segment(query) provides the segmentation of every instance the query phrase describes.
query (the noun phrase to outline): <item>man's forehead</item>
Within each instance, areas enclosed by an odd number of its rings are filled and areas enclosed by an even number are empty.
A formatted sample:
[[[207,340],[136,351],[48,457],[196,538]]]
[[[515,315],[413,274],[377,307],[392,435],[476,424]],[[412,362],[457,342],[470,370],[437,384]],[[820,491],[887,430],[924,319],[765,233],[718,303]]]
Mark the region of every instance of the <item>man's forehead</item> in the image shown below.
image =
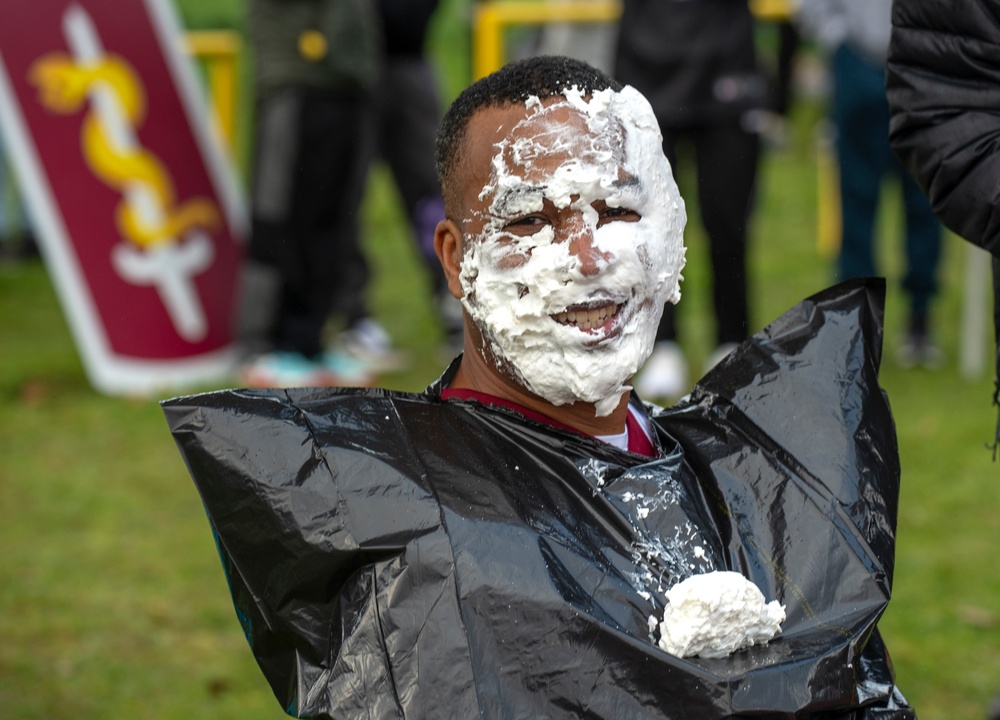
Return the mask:
[[[522,137],[530,137],[550,132],[557,128],[569,128],[593,134],[593,129],[588,126],[587,115],[562,95],[556,95],[544,99],[530,98],[525,102],[486,106],[476,111],[470,119],[470,124],[477,133],[489,133],[498,139],[502,139],[513,132]]]
[[[470,121],[469,146],[477,155],[473,162],[484,164],[489,163],[500,153],[508,165],[516,165],[540,156],[556,156],[586,158],[594,153],[604,154],[609,152],[620,161],[624,145],[624,127],[618,118],[606,116],[597,122],[559,95],[542,101],[483,108]]]
[[[499,142],[509,134],[515,127],[529,117],[528,109],[523,103],[487,106],[476,111],[470,119],[466,136],[468,140],[483,144],[493,145]]]

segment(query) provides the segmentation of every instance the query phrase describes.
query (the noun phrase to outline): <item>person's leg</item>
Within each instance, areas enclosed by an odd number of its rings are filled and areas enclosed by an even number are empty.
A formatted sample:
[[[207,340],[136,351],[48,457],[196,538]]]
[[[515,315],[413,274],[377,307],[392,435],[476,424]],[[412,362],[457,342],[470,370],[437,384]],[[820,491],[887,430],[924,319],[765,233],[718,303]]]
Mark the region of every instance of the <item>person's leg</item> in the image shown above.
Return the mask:
[[[931,208],[929,201],[916,183],[899,162],[895,171],[900,180],[905,219],[904,239],[906,267],[902,285],[910,300],[908,324],[905,337],[897,349],[896,359],[904,367],[922,366],[929,368],[937,368],[944,362],[944,354],[933,338],[931,327],[931,301],[938,288],[938,270],[941,254],[942,228]]]
[[[300,139],[298,130],[302,107],[302,94],[292,90],[272,95],[260,101],[256,108],[256,131],[251,180],[251,224],[247,255],[241,273],[237,337],[244,354],[250,356],[273,350],[276,338],[282,291],[288,273],[292,271],[289,251],[292,244],[290,221],[292,217]]]
[[[369,122],[366,100],[312,91],[306,94],[300,121],[301,149],[297,164],[289,253],[277,337],[277,347],[301,353],[308,357],[319,355],[323,348],[323,329],[334,305],[348,323],[367,316],[364,294],[368,277],[367,265],[358,243],[359,212],[369,156],[363,135]]]
[[[801,39],[796,25],[792,20],[777,22],[778,40],[777,67],[772,110],[783,117],[788,115],[790,105],[793,93],[793,75],[795,67],[795,62],[801,43]]]
[[[429,276],[435,308],[447,338],[448,351],[452,352],[461,347],[463,327],[461,305],[448,291],[441,266],[434,250],[434,235],[437,224],[444,219],[444,206],[435,167],[434,153],[437,129],[441,115],[438,87],[433,68],[423,57],[406,55],[387,58],[380,93],[378,130],[380,154],[390,168],[407,212],[413,238]]]
[[[650,356],[634,381],[636,390],[640,396],[648,400],[673,400],[679,397],[688,389],[687,380],[687,364],[682,350],[677,341],[676,312],[674,303],[666,303],[658,328],[653,349]],[[679,132],[669,128],[661,127],[663,135],[663,150],[675,174],[677,173],[676,143],[679,139]]]
[[[415,222],[418,206],[429,199],[439,198],[440,194],[434,159],[435,138],[441,115],[437,85],[433,69],[423,58],[406,56],[388,59],[385,66],[379,104],[379,152],[390,168],[411,221]],[[419,250],[437,263],[432,237],[429,249],[421,246]]]
[[[900,180],[905,219],[905,249],[907,265],[902,285],[910,298],[911,320],[922,326],[916,329],[926,332],[931,300],[938,290],[938,270],[940,263],[942,240],[942,228],[926,196],[904,167],[899,163],[896,173]]]
[[[860,58],[855,52],[844,46],[835,53],[831,62],[834,84],[832,118],[837,132],[836,143],[840,180],[842,227],[841,246],[838,261],[838,280],[869,276],[877,275],[874,246],[874,230],[882,180],[886,170],[888,124],[879,119],[881,106],[884,102],[884,71]]]
[[[709,242],[712,271],[712,294],[717,327],[717,345],[722,346],[742,342],[749,334],[749,317],[746,258],[748,226],[754,200],[759,151],[759,139],[757,135],[744,129],[737,121],[726,125],[709,126],[699,129],[695,136],[696,165],[698,176],[698,202]]]

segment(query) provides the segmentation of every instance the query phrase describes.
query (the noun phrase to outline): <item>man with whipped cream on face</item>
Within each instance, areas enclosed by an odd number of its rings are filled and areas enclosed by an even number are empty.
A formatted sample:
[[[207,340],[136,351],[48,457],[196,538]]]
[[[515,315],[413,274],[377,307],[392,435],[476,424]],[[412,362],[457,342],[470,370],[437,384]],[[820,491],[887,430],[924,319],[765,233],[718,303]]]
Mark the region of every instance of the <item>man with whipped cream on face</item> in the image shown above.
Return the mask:
[[[565,82],[566,62],[535,63],[526,71],[534,87],[549,88],[542,96],[521,97],[518,85],[503,87],[499,78],[479,93],[460,96],[443,121],[436,154],[448,218],[438,225],[434,243],[452,292],[465,307],[465,346],[461,362],[442,395],[523,409],[623,447],[652,449],[644,412],[630,401],[630,379],[650,354],[664,303],[679,301],[686,212],[664,153],[657,121],[647,100],[631,87],[624,88],[593,70],[572,66],[582,85]]]
[[[436,227],[435,244],[450,290],[465,306],[465,351],[421,394],[369,388],[234,389],[164,401],[167,419],[205,505],[241,626],[282,708],[297,717],[666,720],[722,720],[739,717],[913,720],[915,715],[895,686],[891,663],[877,627],[891,586],[899,471],[890,413],[878,383],[874,287],[859,281],[815,295],[739,348],[672,409],[641,403],[629,380],[649,355],[664,304],[679,300],[685,214],[650,106],[640,94],[575,59],[539,57],[513,63],[467,88],[444,116],[436,150],[447,218]]]

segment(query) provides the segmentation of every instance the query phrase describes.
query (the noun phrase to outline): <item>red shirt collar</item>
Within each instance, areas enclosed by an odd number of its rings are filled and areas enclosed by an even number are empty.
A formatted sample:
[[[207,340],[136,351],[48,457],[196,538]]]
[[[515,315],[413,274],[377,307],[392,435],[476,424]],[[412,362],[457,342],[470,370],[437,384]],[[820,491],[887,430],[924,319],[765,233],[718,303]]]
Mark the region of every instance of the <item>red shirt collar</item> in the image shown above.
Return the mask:
[[[548,416],[508,400],[474,390],[455,388],[443,388],[441,392],[441,398],[445,400],[451,399],[470,400],[489,406],[497,406],[512,410],[532,420],[565,430],[589,437],[594,437],[566,424],[558,421]],[[626,426],[628,430],[628,448],[630,452],[647,457],[656,457],[657,453],[653,444],[640,423],[634,416],[631,406],[626,419]]]

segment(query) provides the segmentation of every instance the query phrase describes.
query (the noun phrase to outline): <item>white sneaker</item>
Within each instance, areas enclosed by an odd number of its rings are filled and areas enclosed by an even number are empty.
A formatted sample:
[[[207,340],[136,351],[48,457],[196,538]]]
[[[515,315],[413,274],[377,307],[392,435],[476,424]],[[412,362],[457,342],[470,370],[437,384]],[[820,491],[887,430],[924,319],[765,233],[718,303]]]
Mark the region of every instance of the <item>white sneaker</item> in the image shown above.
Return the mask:
[[[738,343],[723,343],[716,348],[710,356],[706,363],[704,372],[707,373],[717,365],[735,349],[738,347]]]
[[[391,338],[385,329],[378,322],[371,318],[364,318],[349,329],[341,333],[336,340],[335,347],[338,351],[363,363],[374,372],[392,372],[405,369],[410,361],[406,354],[393,347]]]
[[[634,381],[634,385],[639,395],[644,399],[677,399],[687,390],[687,364],[680,346],[676,342],[664,341],[655,344],[653,351]]]
[[[912,369],[918,367],[923,367],[931,370],[940,368],[944,361],[944,353],[927,334],[910,333],[898,348],[896,354],[897,363],[905,369]]]

